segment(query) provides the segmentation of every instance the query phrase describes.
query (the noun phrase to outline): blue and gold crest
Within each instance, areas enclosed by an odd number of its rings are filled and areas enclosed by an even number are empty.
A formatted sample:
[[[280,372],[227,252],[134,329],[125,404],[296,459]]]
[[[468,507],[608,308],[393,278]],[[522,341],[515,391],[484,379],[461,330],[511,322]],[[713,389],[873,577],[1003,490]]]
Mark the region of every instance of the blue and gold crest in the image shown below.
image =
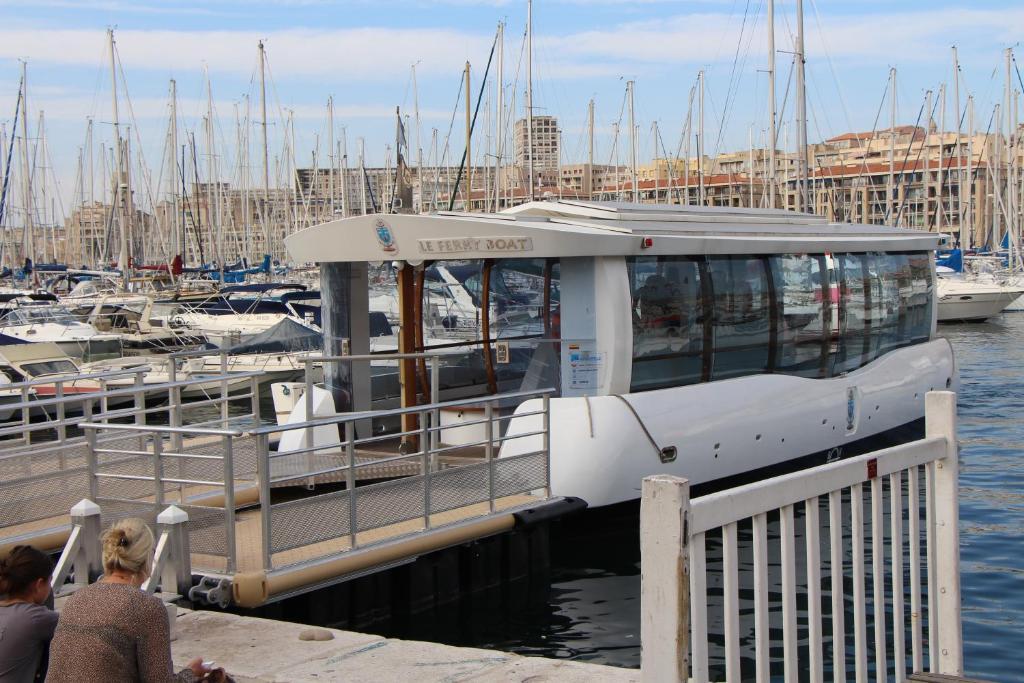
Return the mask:
[[[396,252],[397,248],[394,236],[389,227],[385,224],[383,220],[378,220],[376,224],[376,233],[378,241],[384,251],[389,252]]]

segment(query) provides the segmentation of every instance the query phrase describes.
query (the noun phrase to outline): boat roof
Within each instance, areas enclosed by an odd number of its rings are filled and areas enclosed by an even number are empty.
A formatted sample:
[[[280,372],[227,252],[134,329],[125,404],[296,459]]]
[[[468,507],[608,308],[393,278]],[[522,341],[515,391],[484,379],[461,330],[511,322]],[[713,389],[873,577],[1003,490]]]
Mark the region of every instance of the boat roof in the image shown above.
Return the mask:
[[[409,261],[470,259],[504,257],[525,258],[599,256],[805,253],[839,251],[911,251],[936,249],[941,236],[936,233],[874,225],[832,223],[822,217],[781,210],[641,204],[561,200],[549,202],[532,202],[497,213],[441,212],[427,215],[379,214],[342,219],[300,230],[287,237],[284,244],[296,262],[376,262],[401,259]]]

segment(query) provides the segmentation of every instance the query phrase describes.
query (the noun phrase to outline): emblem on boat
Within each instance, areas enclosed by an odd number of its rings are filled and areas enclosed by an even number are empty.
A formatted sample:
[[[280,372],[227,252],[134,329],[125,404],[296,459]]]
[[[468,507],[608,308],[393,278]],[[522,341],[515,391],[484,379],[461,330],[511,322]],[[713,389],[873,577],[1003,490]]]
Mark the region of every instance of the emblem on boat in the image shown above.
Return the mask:
[[[378,241],[382,249],[387,252],[397,252],[397,248],[395,239],[391,229],[387,226],[383,220],[377,220],[375,229]]]

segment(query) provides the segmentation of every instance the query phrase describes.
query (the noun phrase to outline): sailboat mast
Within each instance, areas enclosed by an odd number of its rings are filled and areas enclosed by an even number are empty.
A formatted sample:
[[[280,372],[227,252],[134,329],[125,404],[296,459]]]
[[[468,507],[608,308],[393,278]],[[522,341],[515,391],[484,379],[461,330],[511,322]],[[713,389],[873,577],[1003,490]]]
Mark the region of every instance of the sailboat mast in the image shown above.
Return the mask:
[[[943,163],[943,154],[946,125],[946,83],[941,83],[939,90],[939,105],[940,109],[939,122],[939,145],[937,186],[937,194],[938,212],[936,224],[936,231],[941,232],[945,217],[945,206],[943,200],[944,174]]]
[[[892,222],[895,218],[894,210],[895,206],[895,152],[896,130],[896,70],[894,66],[890,71],[890,95],[889,168],[887,186],[887,222]]]
[[[341,127],[341,147],[340,151],[341,175],[342,213],[343,217],[349,217],[348,170],[347,143],[347,130],[345,126]]]
[[[594,152],[594,135],[595,113],[595,100],[591,98],[588,104],[588,164],[585,177],[585,189],[588,200],[593,200]]]
[[[1011,75],[1012,49],[1008,47],[1005,51],[1005,86],[1003,116],[1006,122],[1005,145],[1006,171],[1004,178],[1004,185],[1006,189],[1004,204],[1006,211],[1005,227],[1008,237],[1007,242],[1010,253],[1009,263],[1013,264],[1013,256],[1012,252],[1014,239],[1012,234],[1015,214],[1013,182],[1012,171],[1013,145],[1012,140],[1015,132],[1012,114],[1013,108],[1012,85]]]
[[[327,105],[328,107],[328,142],[330,170],[328,174],[328,184],[330,215],[330,220],[334,220],[335,208],[335,174],[336,160],[334,140],[334,113],[333,96],[329,96]]]
[[[698,173],[699,193],[698,191],[699,203],[701,206],[705,206],[706,202],[704,168],[704,156],[705,152],[704,147],[705,142],[704,137],[704,108],[705,86],[705,74],[703,70],[698,72],[699,99],[698,130],[697,141]]]
[[[973,95],[968,95],[967,100],[968,137],[966,174],[968,187],[967,191],[968,197],[966,212],[967,232],[967,242],[963,249],[968,250],[973,246],[974,230],[974,184],[973,179],[974,135],[975,131],[974,114],[974,104]],[[960,187],[963,187],[962,175]]]
[[[529,185],[527,195],[528,201],[534,201],[534,159],[533,136],[533,90],[532,67],[532,0],[528,0],[527,7],[526,53],[527,73],[526,105],[527,123],[527,153],[528,179]]]
[[[470,63],[468,60],[465,65],[464,75],[465,81],[464,87],[465,91],[465,132],[466,140],[465,144],[466,162],[466,180],[465,191],[464,210],[468,211],[472,211],[472,159],[471,136],[472,129],[471,120],[472,115],[471,106],[471,68]]]
[[[503,143],[505,138],[504,131],[504,22],[498,23],[497,47],[498,57],[496,73],[496,80],[497,84],[496,99],[494,179],[494,211],[500,211],[501,181],[504,147]]]
[[[361,190],[361,214],[366,216],[367,212],[367,193],[365,163],[365,140],[361,136],[358,140],[359,157],[358,161]]]
[[[265,51],[263,41],[258,42],[261,119],[262,152],[263,180],[262,185],[264,200],[262,213],[264,240],[264,247],[267,253],[273,254],[271,239],[269,183],[269,158],[267,121],[265,74]]]
[[[170,79],[170,110],[169,137],[171,173],[170,183],[172,211],[169,223],[172,255],[179,255],[180,247],[178,242],[177,219],[179,213],[178,208],[178,194],[177,133],[177,101],[176,80]]]
[[[220,217],[216,215],[216,177],[214,162],[215,151],[214,146],[214,125],[212,101],[212,87],[208,71],[207,74],[207,105],[206,130],[207,138],[206,143],[208,156],[207,161],[207,222],[212,237],[216,238],[216,250],[220,275],[220,282],[224,283],[224,256]]]
[[[769,165],[768,174],[768,189],[769,193],[768,204],[769,208],[776,208],[776,158],[777,136],[776,85],[776,61],[774,11],[775,0],[768,0],[767,19],[768,47],[768,75],[769,79],[768,90],[769,125],[768,156]]]
[[[796,42],[795,57],[797,61],[796,80],[797,129],[798,163],[798,211],[805,212],[810,211],[808,192],[807,124],[806,115],[805,58],[804,35],[803,0],[796,0]]]
[[[962,153],[961,146],[962,122],[960,106],[960,96],[959,91],[960,75],[957,48],[952,46],[954,99],[954,114],[956,121],[955,150],[956,158],[957,196],[957,219],[958,231],[961,243],[964,237],[963,233],[964,221],[963,194],[963,184]],[[968,244],[971,239],[968,235]]]
[[[635,118],[634,95],[634,81],[631,80],[626,82],[630,136],[631,174],[632,203],[639,203],[639,191],[637,170],[638,162],[637,137]]]
[[[417,213],[422,213],[423,198],[423,166],[422,151],[421,128],[421,121],[418,98],[418,86],[416,72],[416,65],[412,64],[412,73],[413,103],[414,108],[416,151],[416,183],[419,189],[418,193],[414,193],[415,200],[413,209]]]
[[[123,190],[125,186],[125,181],[122,144],[120,134],[117,88],[117,79],[115,45],[113,30],[109,28],[108,33],[110,60],[113,125],[115,134],[114,149],[116,172],[114,187],[114,212],[118,220],[120,236],[120,249],[118,261],[119,267],[122,271],[122,288],[127,292],[129,275],[129,239],[127,228],[127,218],[122,212],[124,203]]]
[[[22,242],[23,253],[21,256],[23,260],[27,256],[34,258],[33,247],[34,218],[31,174],[29,162],[29,139],[27,109],[27,62],[22,61],[22,94],[21,119],[22,137],[21,156],[23,171],[22,185],[25,216],[24,231]]]

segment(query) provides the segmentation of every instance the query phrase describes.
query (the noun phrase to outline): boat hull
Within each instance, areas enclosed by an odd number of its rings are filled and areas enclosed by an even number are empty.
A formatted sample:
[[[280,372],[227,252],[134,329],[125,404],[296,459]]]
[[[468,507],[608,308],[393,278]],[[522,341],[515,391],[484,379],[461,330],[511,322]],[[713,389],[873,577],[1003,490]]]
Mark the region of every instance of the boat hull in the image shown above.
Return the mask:
[[[951,347],[943,338],[888,353],[867,366],[843,376],[826,379],[807,379],[774,373],[619,396],[551,399],[551,486],[553,495],[580,497],[594,508],[639,498],[642,478],[655,474],[669,474],[687,478],[693,486],[743,479],[795,463],[810,466],[852,455],[855,443],[895,431],[923,419],[925,394],[932,389],[957,389],[959,382]],[[502,443],[502,458],[541,450],[540,436],[527,436]],[[512,419],[507,436],[541,430],[539,415]],[[539,399],[519,405],[517,414],[540,410]]]
[[[1017,292],[1010,293],[994,290],[986,292],[974,292],[959,294],[953,294],[941,297],[938,302],[938,322],[980,322],[999,314],[1017,299]]]

